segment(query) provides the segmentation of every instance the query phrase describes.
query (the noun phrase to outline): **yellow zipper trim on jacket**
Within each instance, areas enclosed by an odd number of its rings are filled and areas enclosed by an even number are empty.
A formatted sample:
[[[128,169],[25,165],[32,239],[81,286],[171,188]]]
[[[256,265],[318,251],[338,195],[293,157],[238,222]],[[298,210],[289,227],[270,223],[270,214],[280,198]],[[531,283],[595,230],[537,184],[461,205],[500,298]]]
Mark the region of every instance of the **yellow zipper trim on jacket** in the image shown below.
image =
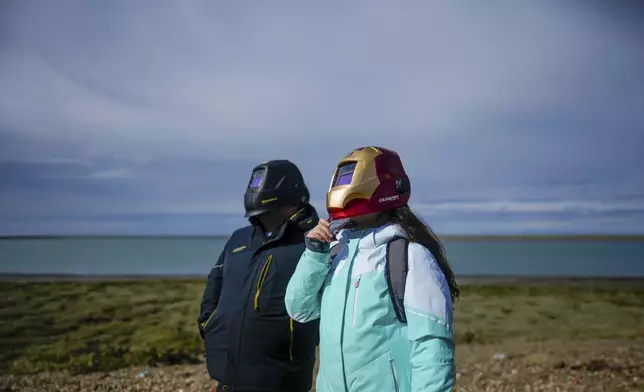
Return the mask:
[[[291,318],[289,318],[290,339],[289,354],[290,360],[292,363],[293,359],[293,353],[294,333],[294,320]]]
[[[263,284],[266,278],[269,267],[273,257],[271,253],[271,255],[269,255],[262,268],[260,272],[257,284],[255,297],[254,298],[254,310],[257,311],[258,309],[258,304],[259,298]]]
[[[212,313],[209,316],[205,321],[201,323],[202,328],[205,330],[206,326],[208,325],[212,318],[214,314],[216,309],[213,309]]]
[[[304,208],[300,209],[292,215],[289,219],[290,220],[292,220],[297,217],[300,213],[304,211]]]

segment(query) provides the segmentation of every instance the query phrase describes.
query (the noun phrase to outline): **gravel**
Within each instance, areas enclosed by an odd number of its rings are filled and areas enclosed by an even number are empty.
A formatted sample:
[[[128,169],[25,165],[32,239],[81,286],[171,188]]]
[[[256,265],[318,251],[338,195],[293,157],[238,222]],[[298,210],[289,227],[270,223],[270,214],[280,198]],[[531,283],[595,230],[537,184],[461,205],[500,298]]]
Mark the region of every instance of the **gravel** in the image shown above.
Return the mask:
[[[462,345],[457,347],[457,392],[478,391],[520,391],[524,392],[543,391],[606,391],[610,392],[631,391],[644,391],[644,341],[585,341],[581,342],[549,342],[545,343],[507,342],[496,345]],[[0,392],[9,391],[41,392],[52,391],[148,391],[171,392],[211,391],[213,385],[203,365],[147,368],[131,368],[115,371],[76,375],[64,373],[44,373],[26,376],[8,375],[0,376]]]

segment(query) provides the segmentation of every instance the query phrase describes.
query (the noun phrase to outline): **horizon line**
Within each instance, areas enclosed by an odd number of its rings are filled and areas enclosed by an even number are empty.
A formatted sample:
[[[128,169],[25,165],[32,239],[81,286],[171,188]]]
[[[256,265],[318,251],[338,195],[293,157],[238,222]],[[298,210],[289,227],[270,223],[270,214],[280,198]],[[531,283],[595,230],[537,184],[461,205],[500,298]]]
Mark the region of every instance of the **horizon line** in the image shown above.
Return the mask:
[[[464,240],[527,239],[552,240],[561,239],[598,240],[604,239],[615,240],[640,240],[644,241],[644,233],[630,233],[618,234],[596,233],[542,233],[520,234],[437,234],[439,239],[452,240]],[[107,238],[115,239],[119,238],[142,239],[174,239],[197,238],[226,239],[233,235],[232,234],[18,234],[0,235],[0,240],[19,239],[74,239]]]

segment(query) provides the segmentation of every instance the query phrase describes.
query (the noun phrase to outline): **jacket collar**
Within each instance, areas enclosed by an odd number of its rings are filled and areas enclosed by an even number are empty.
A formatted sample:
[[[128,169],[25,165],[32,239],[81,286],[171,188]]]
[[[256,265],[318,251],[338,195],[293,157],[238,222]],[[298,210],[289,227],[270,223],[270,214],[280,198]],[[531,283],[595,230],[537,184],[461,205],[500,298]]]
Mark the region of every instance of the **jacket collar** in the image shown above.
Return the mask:
[[[296,212],[268,237],[266,235],[261,227],[257,225],[253,225],[254,229],[254,234],[262,239],[265,244],[278,241],[288,234],[293,230],[301,231],[305,232],[311,229],[317,225],[319,218],[317,212],[313,206],[309,204],[306,204]]]
[[[374,249],[381,245],[385,244],[395,237],[401,237],[408,238],[407,234],[403,228],[396,224],[387,223],[385,224],[374,228],[362,229],[343,229],[336,236],[338,241],[345,242],[358,239],[359,243],[358,249]]]

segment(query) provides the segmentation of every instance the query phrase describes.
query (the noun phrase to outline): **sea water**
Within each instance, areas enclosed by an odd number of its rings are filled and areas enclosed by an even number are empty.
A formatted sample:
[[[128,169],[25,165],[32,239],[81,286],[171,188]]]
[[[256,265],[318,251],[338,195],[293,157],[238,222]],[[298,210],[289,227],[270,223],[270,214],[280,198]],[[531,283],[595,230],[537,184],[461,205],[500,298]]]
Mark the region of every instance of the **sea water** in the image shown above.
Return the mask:
[[[0,238],[0,274],[7,274],[155,275],[206,275],[215,263],[226,241],[225,237],[179,237],[175,238],[133,237],[62,237],[58,238]],[[446,239],[444,243],[449,261],[456,274],[462,276],[511,276],[526,277],[535,276],[558,277],[644,277],[644,241],[560,239],[500,239],[452,240]]]

